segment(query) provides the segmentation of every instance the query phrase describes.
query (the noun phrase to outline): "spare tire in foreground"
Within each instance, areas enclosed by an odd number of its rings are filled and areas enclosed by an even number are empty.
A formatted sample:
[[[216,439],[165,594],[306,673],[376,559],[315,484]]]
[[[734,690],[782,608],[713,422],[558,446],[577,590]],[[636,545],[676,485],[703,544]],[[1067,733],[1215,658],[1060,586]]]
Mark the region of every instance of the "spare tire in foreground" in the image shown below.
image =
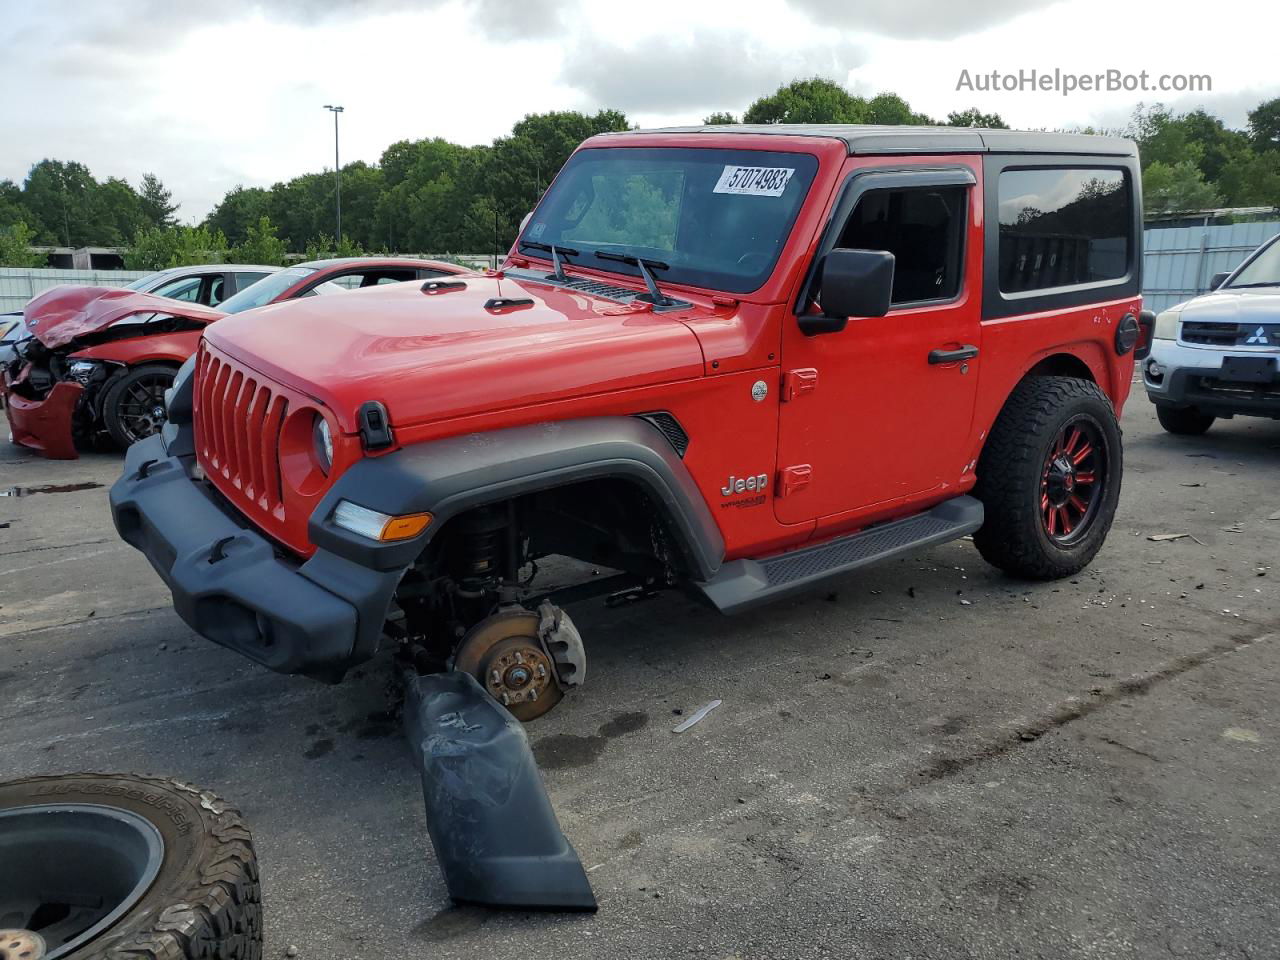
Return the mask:
[[[256,861],[249,832],[236,809],[210,793],[174,780],[110,774],[77,774],[0,783],[0,932],[0,960],[185,960],[259,960],[261,953],[261,906]]]

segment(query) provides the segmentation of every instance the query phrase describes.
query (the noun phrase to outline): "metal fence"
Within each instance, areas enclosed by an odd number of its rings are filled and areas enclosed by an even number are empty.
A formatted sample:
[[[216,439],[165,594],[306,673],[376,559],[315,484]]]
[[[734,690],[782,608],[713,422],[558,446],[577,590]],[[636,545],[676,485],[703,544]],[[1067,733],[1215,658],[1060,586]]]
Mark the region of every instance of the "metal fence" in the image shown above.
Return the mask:
[[[1146,229],[1144,233],[1144,261],[1143,288],[1144,306],[1158,312],[1176,303],[1207,291],[1209,281],[1215,273],[1232,270],[1261,243],[1280,232],[1280,220],[1222,225]],[[121,286],[147,274],[135,271],[124,271],[0,268],[0,313],[20,310],[32,296],[50,287],[62,284]],[[478,255],[451,255],[476,267],[490,266],[491,257]]]
[[[41,268],[0,268],[0,313],[21,310],[30,298],[51,287],[66,284],[109,286],[123,286],[136,279],[147,275],[149,271],[70,270]]]
[[[1280,232],[1280,221],[1148,229],[1144,232],[1143,307],[1158,312],[1174,304],[1208,291],[1209,282],[1215,273],[1232,270],[1263,242]]]
[[[0,313],[20,311],[34,295],[52,287],[65,284],[108,286],[123,286],[153,271],[102,270],[78,270],[51,268],[0,268]],[[451,260],[478,269],[494,266],[494,258],[485,254],[461,254],[429,255],[413,254],[414,258]]]

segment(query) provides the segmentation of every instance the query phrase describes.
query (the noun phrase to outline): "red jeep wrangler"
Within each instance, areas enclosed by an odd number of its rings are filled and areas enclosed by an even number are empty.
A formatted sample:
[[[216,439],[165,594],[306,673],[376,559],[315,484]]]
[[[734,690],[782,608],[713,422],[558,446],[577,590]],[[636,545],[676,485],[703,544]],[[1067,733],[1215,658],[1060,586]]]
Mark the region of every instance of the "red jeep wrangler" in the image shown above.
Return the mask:
[[[233,316],[211,326],[170,392],[164,432],[134,445],[110,498],[119,535],[144,552],[171,589],[177,611],[197,631],[274,669],[336,680],[394,636],[422,673],[449,667],[469,673],[522,720],[543,714],[586,675],[582,642],[561,605],[596,594],[684,586],[729,613],[815,586],[871,562],[970,534],[984,558],[1016,577],[1053,578],[1075,574],[1098,553],[1114,517],[1123,469],[1117,415],[1130,390],[1140,313],[1140,181],[1134,144],[1104,137],[968,129],[766,126],[677,129],[598,135],[579,147],[535,208],[501,269],[276,306],[270,323]],[[565,590],[539,591],[538,561],[561,554],[618,572]]]

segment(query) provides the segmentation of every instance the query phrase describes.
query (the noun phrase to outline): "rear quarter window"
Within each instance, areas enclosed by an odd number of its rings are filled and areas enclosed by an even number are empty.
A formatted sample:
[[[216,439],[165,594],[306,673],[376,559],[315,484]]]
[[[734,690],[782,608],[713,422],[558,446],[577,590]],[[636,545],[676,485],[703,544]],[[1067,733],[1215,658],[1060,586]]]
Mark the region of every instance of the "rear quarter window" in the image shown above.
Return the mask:
[[[1130,195],[1125,170],[1100,168],[1009,169],[1000,173],[998,187],[999,233],[999,284],[1002,292],[1011,293],[1059,288],[1117,279],[1128,273],[1132,219]]]
[[[1064,154],[1043,155],[989,154],[983,159],[984,213],[983,319],[994,319],[1119,301],[1140,295],[1142,265],[1141,188],[1137,152],[1110,155]]]

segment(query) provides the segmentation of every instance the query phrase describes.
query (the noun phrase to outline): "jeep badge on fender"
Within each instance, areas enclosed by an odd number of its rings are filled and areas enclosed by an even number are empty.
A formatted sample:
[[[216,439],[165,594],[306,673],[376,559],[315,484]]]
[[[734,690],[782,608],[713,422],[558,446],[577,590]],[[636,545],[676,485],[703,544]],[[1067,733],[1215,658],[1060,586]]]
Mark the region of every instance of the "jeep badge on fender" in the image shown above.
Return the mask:
[[[767,488],[768,478],[764,473],[744,478],[730,475],[726,483],[721,490],[722,495],[727,496],[748,491],[762,491]]]
[[[1050,579],[1075,575],[1099,554],[1115,515],[1124,462],[1117,416],[1130,391],[1135,356],[1119,325],[1141,314],[1141,185],[1135,144],[1113,137],[968,128],[783,125],[601,133],[574,151],[516,235],[500,270],[451,277],[448,295],[425,296],[419,283],[386,284],[275,305],[269,323],[245,313],[206,326],[198,351],[169,389],[164,430],[133,445],[110,498],[119,535],[146,555],[174,594],[175,607],[196,631],[275,670],[336,681],[389,643],[418,673],[462,672],[518,720],[533,720],[584,686],[586,647],[566,608],[618,594],[649,598],[681,586],[728,614],[812,588],[866,564],[969,536],[985,559],[1016,577]],[[554,554],[617,573],[572,584],[538,572]],[[1268,373],[1272,359],[1248,343],[1239,375]],[[377,439],[362,413],[378,410]]]

